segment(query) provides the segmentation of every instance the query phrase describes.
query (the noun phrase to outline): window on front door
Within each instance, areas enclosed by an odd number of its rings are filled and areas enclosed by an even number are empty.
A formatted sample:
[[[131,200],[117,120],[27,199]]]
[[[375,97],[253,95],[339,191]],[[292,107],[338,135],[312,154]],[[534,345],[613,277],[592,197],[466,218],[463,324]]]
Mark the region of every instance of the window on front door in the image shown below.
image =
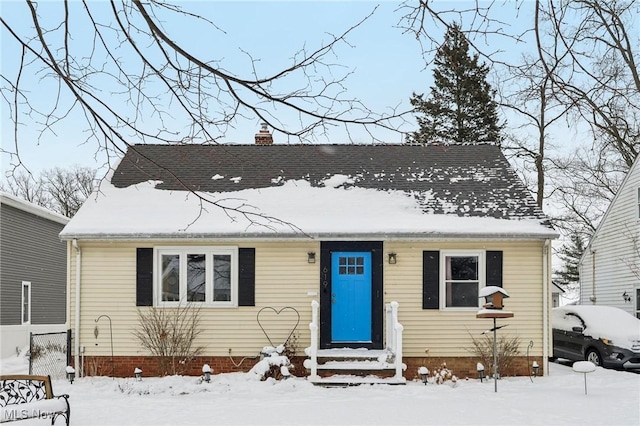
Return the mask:
[[[175,306],[182,302],[202,303],[203,305],[220,306],[237,306],[237,274],[233,272],[238,268],[231,265],[237,265],[238,253],[237,247],[215,247],[197,248],[191,247],[189,248],[156,248],[156,255],[158,272],[155,276],[159,277],[156,283],[157,295],[159,304],[165,306]]]
[[[443,263],[441,270],[445,277],[441,280],[443,288],[441,292],[444,296],[444,302],[443,306],[446,308],[479,308],[479,289],[481,285],[481,276],[480,265],[481,255],[478,253],[443,253],[441,260]]]
[[[339,257],[339,275],[362,275],[364,272],[364,257],[360,256],[349,256],[345,257]]]

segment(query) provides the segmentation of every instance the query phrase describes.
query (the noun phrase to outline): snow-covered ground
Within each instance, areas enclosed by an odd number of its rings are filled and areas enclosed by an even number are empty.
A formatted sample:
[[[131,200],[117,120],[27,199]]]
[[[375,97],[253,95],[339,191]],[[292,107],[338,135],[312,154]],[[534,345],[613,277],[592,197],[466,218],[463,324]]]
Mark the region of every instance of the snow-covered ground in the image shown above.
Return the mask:
[[[569,425],[640,425],[640,374],[600,369],[587,375],[587,395],[585,391],[583,374],[573,372],[570,366],[551,363],[549,376],[532,379],[526,377],[504,378],[498,381],[498,393],[494,392],[494,381],[460,380],[454,387],[449,384],[438,385],[409,382],[406,386],[366,385],[343,388],[324,388],[314,386],[300,378],[278,381],[259,381],[256,375],[239,373],[213,375],[210,383],[201,382],[197,377],[176,376],[161,378],[144,377],[139,383],[132,378],[91,377],[78,379],[72,384],[64,380],[55,380],[53,384],[54,393],[69,393],[72,410],[72,425],[361,425]],[[26,373],[25,357],[3,359],[0,368],[1,374]],[[23,425],[45,425],[49,420],[34,420],[19,423]],[[56,424],[64,424],[60,418]]]

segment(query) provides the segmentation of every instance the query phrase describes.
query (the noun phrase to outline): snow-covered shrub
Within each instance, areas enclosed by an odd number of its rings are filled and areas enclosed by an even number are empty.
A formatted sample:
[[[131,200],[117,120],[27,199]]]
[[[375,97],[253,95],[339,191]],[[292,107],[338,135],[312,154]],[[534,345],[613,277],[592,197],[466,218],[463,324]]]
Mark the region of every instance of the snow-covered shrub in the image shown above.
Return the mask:
[[[439,367],[433,371],[433,380],[435,384],[442,384],[449,381],[451,385],[454,386],[457,384],[458,378],[454,375],[452,370],[448,369],[446,364],[447,363],[443,362],[440,367]]]
[[[291,359],[291,358],[295,357],[298,349],[298,333],[292,333],[291,335],[283,345],[284,347],[283,355],[284,355]]]
[[[439,366],[434,368],[430,371],[426,366],[422,366],[417,370],[416,379],[421,381],[425,381],[423,375],[426,375],[427,379],[427,383],[434,384],[442,384],[447,383],[452,386],[456,386],[458,379],[453,373],[453,371],[447,368],[446,362],[444,362]]]
[[[277,380],[285,378],[282,372],[282,367],[286,367],[286,371],[292,376],[295,369],[295,365],[291,364],[290,359],[295,356],[298,349],[298,340],[297,333],[292,333],[285,343],[281,344],[276,347],[270,346],[265,346],[261,351],[261,360],[249,371],[259,376],[261,380],[265,380],[271,377]]]
[[[294,367],[287,356],[283,355],[284,349],[284,345],[279,345],[278,348],[268,347],[263,348],[262,353],[263,357],[259,362],[255,364],[249,372],[250,375],[254,375],[263,381],[272,378],[279,380],[283,379],[283,376],[281,367],[286,367],[289,374]]]

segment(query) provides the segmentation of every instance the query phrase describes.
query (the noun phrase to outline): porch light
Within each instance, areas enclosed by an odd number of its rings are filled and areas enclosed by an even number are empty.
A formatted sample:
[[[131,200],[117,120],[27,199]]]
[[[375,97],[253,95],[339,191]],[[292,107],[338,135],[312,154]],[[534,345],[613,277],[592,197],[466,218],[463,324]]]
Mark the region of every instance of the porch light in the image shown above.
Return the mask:
[[[481,363],[477,363],[477,369],[478,377],[482,383],[485,376],[484,369],[484,365]]]
[[[391,264],[396,264],[397,262],[397,255],[395,252],[392,252],[388,253],[388,263]]]
[[[308,263],[312,264],[316,262],[316,253],[314,252],[308,252]]]
[[[281,374],[284,380],[288,379],[291,375],[291,374],[287,366],[284,365],[280,367]]]
[[[75,378],[75,369],[71,366],[67,366],[66,369],[67,377],[71,385],[73,382]]]
[[[423,385],[427,385],[428,379],[429,370],[424,366],[421,366],[418,371],[422,379],[422,382],[425,384]]]
[[[134,374],[137,382],[142,380],[142,370],[140,368],[136,367],[134,370]]]
[[[539,366],[537,362],[537,361],[534,360],[532,365],[533,371],[533,376],[536,378],[539,372]]]
[[[210,383],[210,376],[212,371],[211,367],[207,364],[204,364],[202,368],[203,376],[203,380],[208,383],[209,381]]]

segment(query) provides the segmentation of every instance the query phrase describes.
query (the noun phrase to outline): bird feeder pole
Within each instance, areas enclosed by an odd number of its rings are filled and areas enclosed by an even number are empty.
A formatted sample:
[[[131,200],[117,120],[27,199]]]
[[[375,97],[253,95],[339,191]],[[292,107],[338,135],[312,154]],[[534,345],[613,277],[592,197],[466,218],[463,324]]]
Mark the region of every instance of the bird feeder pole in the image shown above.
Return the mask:
[[[493,331],[493,355],[494,391],[497,392],[498,367],[497,344],[497,329],[505,326],[498,327],[495,320],[498,318],[509,318],[514,316],[513,312],[502,310],[503,306],[503,298],[509,297],[508,293],[500,287],[494,286],[488,286],[481,289],[479,293],[479,297],[485,297],[487,302],[480,311],[476,314],[476,318],[493,318],[493,327],[491,331]]]

